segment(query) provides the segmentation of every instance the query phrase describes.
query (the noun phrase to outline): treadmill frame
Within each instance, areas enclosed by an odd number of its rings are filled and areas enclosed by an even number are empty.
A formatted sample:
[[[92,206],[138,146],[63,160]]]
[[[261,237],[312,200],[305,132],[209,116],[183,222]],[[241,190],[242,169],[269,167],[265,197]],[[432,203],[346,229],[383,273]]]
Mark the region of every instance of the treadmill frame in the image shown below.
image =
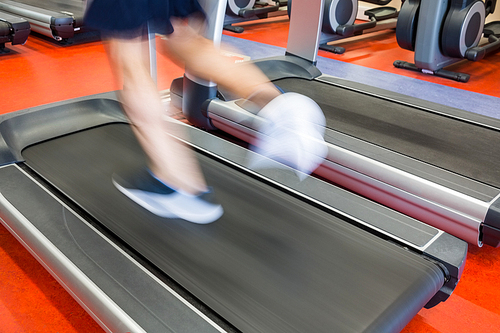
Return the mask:
[[[81,30],[83,23],[83,14],[81,18],[73,13],[63,11],[59,12],[29,5],[9,0],[2,0],[0,3],[0,10],[15,15],[19,16],[25,19],[30,23],[32,31],[36,32],[59,41],[62,41],[73,37],[75,32]]]
[[[5,46],[5,43],[10,42],[12,45],[25,44],[31,31],[29,22],[19,17],[0,11],[0,22],[7,24],[9,28],[9,33],[5,35],[0,35],[0,52],[1,54]]]
[[[256,177],[335,215],[340,216],[361,228],[377,235],[435,263],[443,271],[445,283],[441,289],[428,303],[425,307],[431,307],[448,298],[453,291],[463,272],[468,245],[455,237],[351,193],[311,177],[299,183],[293,171],[276,162],[277,169],[253,171],[245,167],[247,150],[182,123],[178,123],[186,132],[190,139],[180,138],[197,149]],[[6,168],[19,168],[15,165],[23,162],[21,151],[28,146],[52,138],[72,133],[89,128],[111,123],[127,123],[113,94],[103,94],[98,96],[83,98],[8,114],[0,117],[0,162]],[[71,261],[54,247],[52,243],[40,235],[35,223],[51,224],[38,215],[35,222],[25,218],[28,213],[11,205],[9,201],[0,197],[0,220],[41,263],[100,324],[107,331],[117,331],[125,329],[131,331],[141,331],[135,317],[123,321],[130,313],[125,314],[116,301],[101,296],[111,294],[89,282],[85,275],[81,270],[71,268]],[[224,331],[211,320],[201,316],[207,323],[208,331]],[[144,270],[151,283],[159,285],[167,295],[171,292]],[[2,185],[1,192],[7,193],[11,190],[20,187],[16,184]],[[26,199],[39,204],[40,198],[27,195]],[[113,246],[117,256],[126,256],[123,251]],[[61,203],[62,209],[74,214],[68,207]],[[84,221],[76,213],[74,219]],[[100,237],[104,236],[88,225]],[[138,316],[152,316],[149,312]],[[87,107],[88,103],[93,105],[92,110]],[[195,313],[195,318],[199,317],[200,313]],[[367,209],[360,210],[360,205]],[[47,194],[53,200],[52,194]]]

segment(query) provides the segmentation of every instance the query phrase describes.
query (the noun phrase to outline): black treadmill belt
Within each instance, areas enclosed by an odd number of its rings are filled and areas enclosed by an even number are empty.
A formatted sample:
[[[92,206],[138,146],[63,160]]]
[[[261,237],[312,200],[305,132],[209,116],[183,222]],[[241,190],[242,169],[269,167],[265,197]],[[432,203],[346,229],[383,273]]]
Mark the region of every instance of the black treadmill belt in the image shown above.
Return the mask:
[[[324,112],[327,120],[327,127],[416,159],[500,188],[500,170],[498,164],[500,153],[500,145],[492,143],[500,141],[500,132],[479,126],[472,126],[467,123],[428,112],[419,111],[411,107],[346,89],[339,88],[333,89],[331,85],[316,81],[307,81],[299,79],[285,79],[274,82],[285,90],[301,93],[313,99],[320,105]]]
[[[130,201],[113,187],[111,179],[112,172],[138,167],[144,163],[144,157],[128,125],[112,124],[44,142],[28,148],[23,153],[27,164],[61,190],[122,239],[243,332],[398,332],[443,285],[443,274],[437,266],[412,253],[372,235],[282,192],[203,155],[198,155],[209,184],[214,186],[218,199],[224,206],[225,214],[219,221],[208,225],[197,225],[177,220],[162,219],[152,215]]]

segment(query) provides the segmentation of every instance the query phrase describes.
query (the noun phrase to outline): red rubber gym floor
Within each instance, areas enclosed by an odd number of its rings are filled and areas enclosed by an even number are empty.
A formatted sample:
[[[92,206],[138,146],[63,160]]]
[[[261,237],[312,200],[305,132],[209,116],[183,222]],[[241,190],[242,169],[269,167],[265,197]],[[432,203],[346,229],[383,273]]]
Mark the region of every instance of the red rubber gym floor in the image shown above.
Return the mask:
[[[0,55],[0,75],[2,86],[0,91],[1,113],[11,112],[49,103],[118,89],[120,85],[113,78],[102,41],[77,45],[61,46],[43,38],[31,36],[25,46],[6,46],[11,50],[10,54]],[[80,332],[90,333],[103,331],[98,325],[42,267],[4,227],[0,227],[0,333],[21,332]],[[488,247],[480,248],[470,245],[464,274],[454,294],[445,302],[429,310],[422,309],[403,331],[417,333],[500,332],[500,277],[500,249]],[[391,66],[394,59],[412,61],[411,53],[398,48],[393,32],[383,32],[375,36],[340,43],[349,50],[343,55],[329,55],[321,50],[319,55],[331,58],[436,83],[493,96],[500,97],[497,74],[500,67],[500,54],[488,58],[479,63],[460,64],[458,70],[472,74],[471,82],[464,84],[396,69]],[[226,34],[282,47],[286,45],[288,24],[286,20],[280,18],[268,23],[246,25],[246,30],[242,35]],[[158,60],[159,89],[167,89],[171,80],[181,75],[184,71],[160,56]]]

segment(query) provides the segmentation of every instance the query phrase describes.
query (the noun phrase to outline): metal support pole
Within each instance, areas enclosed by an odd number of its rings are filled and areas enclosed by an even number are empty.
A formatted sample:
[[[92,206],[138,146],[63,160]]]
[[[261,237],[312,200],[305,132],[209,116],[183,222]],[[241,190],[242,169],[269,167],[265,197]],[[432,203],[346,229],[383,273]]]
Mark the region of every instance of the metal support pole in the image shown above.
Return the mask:
[[[155,83],[157,84],[157,66],[156,47],[156,43],[155,34],[152,30],[149,22],[147,26],[147,30],[149,49],[149,53],[150,73],[152,78]]]
[[[307,60],[314,64],[317,56],[321,34],[321,29],[323,18],[324,4],[324,0],[294,0],[292,8],[287,46],[287,53],[294,55]]]

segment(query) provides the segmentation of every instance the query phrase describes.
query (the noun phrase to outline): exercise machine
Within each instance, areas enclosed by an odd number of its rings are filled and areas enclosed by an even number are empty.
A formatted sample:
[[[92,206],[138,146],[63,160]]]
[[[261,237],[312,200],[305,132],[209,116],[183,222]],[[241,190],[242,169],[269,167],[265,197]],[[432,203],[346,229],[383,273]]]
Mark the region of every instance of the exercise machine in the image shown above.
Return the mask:
[[[365,2],[382,6],[376,7],[365,11],[364,14],[369,20],[369,22],[359,23],[355,23],[358,12],[359,0],[353,0],[342,1],[338,0],[327,0],[324,2],[323,17],[321,24],[322,30],[320,41],[319,49],[337,54],[341,54],[345,52],[345,48],[338,46],[327,44],[330,42],[377,31],[391,29],[395,29],[398,15],[397,8],[385,6],[392,0],[362,0]],[[290,0],[288,7],[290,17],[291,13],[292,1]]]
[[[394,62],[395,67],[416,71],[462,82],[466,82],[471,78],[468,74],[449,71],[443,68],[463,60],[478,61],[484,58],[487,54],[497,51],[500,47],[500,22],[492,22],[485,24],[485,17],[494,12],[497,0],[489,0],[485,1],[479,0],[408,0],[403,3],[396,30],[397,41],[400,47],[415,52],[414,58],[415,64],[399,60]],[[482,37],[488,38],[488,43],[480,45]]]
[[[369,331],[399,332],[423,306],[431,307],[446,299],[455,287],[462,273],[467,250],[466,243],[450,235],[374,203],[311,177],[299,184],[293,171],[273,168],[259,172],[249,170],[246,166],[247,150],[185,124],[178,124],[190,138],[180,137],[195,150],[209,184],[213,186],[225,212],[221,219],[209,225],[197,225],[174,219],[163,219],[151,214],[120,194],[111,181],[113,172],[126,172],[142,167],[145,158],[113,95],[107,94],[28,110],[1,117],[2,138],[0,178],[0,220],[94,318],[108,332],[231,332],[237,330],[248,332],[294,332]]]
[[[0,53],[6,53],[9,51],[5,48],[5,44],[9,42],[13,45],[24,45],[26,42],[30,33],[30,24],[25,20],[21,18],[8,14],[9,13],[0,12]]]
[[[237,33],[242,33],[245,29],[240,26],[233,26],[234,23],[237,23],[266,18],[270,17],[270,15],[280,15],[280,9],[287,6],[287,0],[258,1],[254,0],[228,0],[224,22],[224,30],[225,30]],[[284,11],[282,15],[286,15]]]
[[[132,171],[145,165],[145,157],[137,142],[114,94],[108,93],[49,105],[0,116],[0,220],[98,322],[107,332],[306,332],[399,332],[423,306],[431,307],[446,299],[454,289],[462,273],[467,250],[466,243],[448,234],[361,197],[311,177],[299,183],[293,170],[275,167],[255,172],[246,167],[248,150],[183,123],[172,123],[186,133],[177,137],[194,149],[209,184],[213,186],[225,212],[221,219],[209,225],[200,225],[154,216],[122,195],[111,183],[112,173]],[[222,0],[214,10],[222,16],[226,6]]]
[[[293,5],[286,56],[260,60],[255,62],[280,88],[309,96],[319,104],[325,113],[327,125],[325,136],[328,146],[328,157],[316,171],[317,174],[358,193],[479,246],[486,244],[496,247],[500,245],[500,175],[497,165],[500,148],[490,143],[500,141],[500,121],[495,119],[322,74],[314,65],[316,60],[324,5],[323,1],[295,1]],[[174,81],[171,90],[174,102],[181,107],[188,120],[197,126],[209,129],[217,128],[248,142],[253,142],[261,120],[249,104],[213,87],[205,88],[205,96],[183,98],[183,86],[200,85],[187,77]]]
[[[85,8],[85,1],[81,0],[71,0],[67,1],[57,0],[45,0],[41,1],[33,0],[18,0],[14,1],[8,0],[0,0],[0,11],[6,12],[23,18],[29,22],[31,26],[31,30],[35,32],[54,39],[60,42],[64,42],[74,37],[75,33],[81,32],[83,28],[83,19]]]

